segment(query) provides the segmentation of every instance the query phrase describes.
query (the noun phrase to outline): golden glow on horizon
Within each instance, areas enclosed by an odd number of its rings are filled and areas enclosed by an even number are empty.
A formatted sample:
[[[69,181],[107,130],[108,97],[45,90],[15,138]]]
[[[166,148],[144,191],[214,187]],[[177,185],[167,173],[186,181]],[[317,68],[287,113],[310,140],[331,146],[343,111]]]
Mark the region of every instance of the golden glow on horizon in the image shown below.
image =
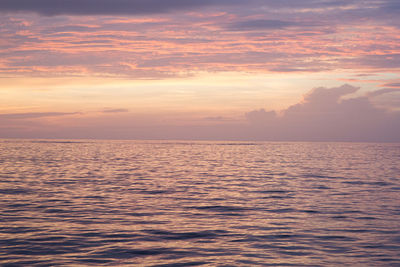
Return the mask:
[[[27,79],[17,78],[0,79],[2,113],[12,113],[32,111],[39,112],[53,111],[62,112],[81,112],[98,110],[106,107],[123,108],[135,113],[186,112],[203,112],[207,115],[226,115],[226,113],[243,114],[255,108],[264,108],[272,110],[281,110],[297,102],[311,87],[318,87],[322,84],[330,86],[337,86],[343,83],[339,77],[345,77],[349,75],[345,73],[338,74],[326,73],[303,74],[299,73],[283,74],[261,74],[236,72],[212,73],[202,72],[195,76],[180,79],[174,78],[163,80],[135,80],[93,77],[60,78],[49,78],[39,77]],[[377,84],[365,85],[365,81],[360,80],[364,89],[373,88]]]

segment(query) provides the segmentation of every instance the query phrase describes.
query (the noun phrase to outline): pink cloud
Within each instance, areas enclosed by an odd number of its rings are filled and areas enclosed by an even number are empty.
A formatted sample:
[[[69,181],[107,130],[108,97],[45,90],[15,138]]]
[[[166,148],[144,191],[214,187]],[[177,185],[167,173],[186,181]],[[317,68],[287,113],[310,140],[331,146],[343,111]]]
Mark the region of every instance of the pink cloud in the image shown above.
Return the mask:
[[[165,78],[186,76],[198,71],[297,72],[333,71],[343,69],[398,72],[399,66],[399,44],[400,29],[390,17],[386,20],[382,13],[385,2],[368,1],[368,8],[364,8],[364,4],[354,2],[350,5],[342,1],[328,5],[327,1],[290,1],[290,5],[273,1],[233,1],[208,1],[204,2],[170,1],[117,1],[108,10],[109,3],[91,5],[92,1],[72,1],[68,6],[56,5],[51,1],[43,0],[34,5],[19,1],[3,1],[3,11],[8,11],[0,20],[0,73],[23,76],[52,76],[101,75],[130,78]],[[75,16],[32,16],[28,11],[44,14],[72,14]],[[148,8],[146,17],[134,16],[144,5]],[[197,16],[186,10],[196,6]],[[370,16],[373,11],[378,16]]]

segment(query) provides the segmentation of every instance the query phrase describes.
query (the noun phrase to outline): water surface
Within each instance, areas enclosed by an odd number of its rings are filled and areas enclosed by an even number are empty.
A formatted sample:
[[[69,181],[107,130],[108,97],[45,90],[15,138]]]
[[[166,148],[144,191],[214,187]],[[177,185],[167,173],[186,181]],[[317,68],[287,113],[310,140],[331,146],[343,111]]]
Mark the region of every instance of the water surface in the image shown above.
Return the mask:
[[[91,266],[202,266],[337,266],[341,264],[359,266],[400,266],[400,144],[223,142],[100,141],[0,140],[0,264],[7,266],[47,266],[68,265]]]

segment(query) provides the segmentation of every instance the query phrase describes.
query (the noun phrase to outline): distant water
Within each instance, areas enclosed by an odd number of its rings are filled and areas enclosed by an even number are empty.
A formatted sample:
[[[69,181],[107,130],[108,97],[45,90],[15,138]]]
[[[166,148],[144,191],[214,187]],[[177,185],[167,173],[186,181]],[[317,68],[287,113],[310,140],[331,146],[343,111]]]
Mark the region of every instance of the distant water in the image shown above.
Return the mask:
[[[229,266],[400,266],[400,144],[322,143],[176,142],[146,141],[62,141],[0,140],[0,265],[7,266]]]

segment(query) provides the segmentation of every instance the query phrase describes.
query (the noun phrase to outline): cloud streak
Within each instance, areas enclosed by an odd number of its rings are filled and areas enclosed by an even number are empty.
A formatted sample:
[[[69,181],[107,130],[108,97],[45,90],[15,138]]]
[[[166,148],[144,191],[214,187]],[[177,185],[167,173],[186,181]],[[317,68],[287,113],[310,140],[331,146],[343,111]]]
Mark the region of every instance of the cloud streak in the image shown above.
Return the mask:
[[[69,113],[61,112],[30,112],[28,113],[12,113],[0,114],[0,119],[8,119],[12,120],[17,119],[31,119],[47,117],[56,117],[72,115],[80,114],[82,113],[76,112],[67,112]]]
[[[400,88],[400,83],[387,83],[382,86],[386,87],[391,87]]]
[[[130,110],[121,108],[117,108],[115,109],[104,109],[100,112],[107,113],[123,113],[130,112],[128,111]]]
[[[251,20],[235,22],[228,25],[227,28],[228,30],[237,31],[246,31],[261,30],[282,29],[294,26],[299,26],[295,22],[279,20],[271,20],[259,19],[257,20]]]
[[[368,93],[367,96],[370,97],[375,97],[386,94],[400,92],[400,88],[396,89],[398,88],[383,88],[385,89],[376,90]]]

